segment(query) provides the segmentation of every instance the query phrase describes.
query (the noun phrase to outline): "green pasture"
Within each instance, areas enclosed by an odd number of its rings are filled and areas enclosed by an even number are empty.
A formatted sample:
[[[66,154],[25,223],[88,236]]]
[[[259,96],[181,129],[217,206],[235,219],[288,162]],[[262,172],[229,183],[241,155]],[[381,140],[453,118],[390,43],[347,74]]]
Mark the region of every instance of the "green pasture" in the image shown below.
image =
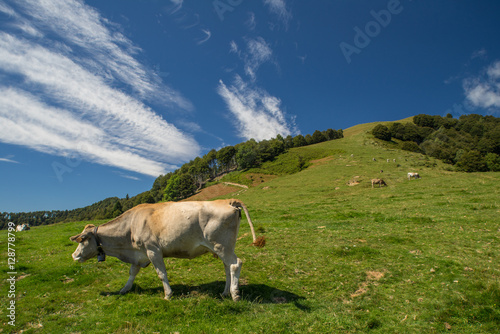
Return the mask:
[[[155,333],[497,333],[500,326],[500,204],[499,199],[500,173],[456,173],[449,165],[375,141],[365,132],[353,132],[352,136],[290,151],[289,155],[262,167],[258,172],[281,176],[235,195],[247,204],[258,234],[267,237],[265,248],[254,248],[246,219],[242,219],[236,253],[243,261],[240,283],[242,301],[221,298],[225,277],[222,262],[208,255],[193,260],[165,259],[174,297],[169,301],[163,300],[163,287],[152,266],[141,270],[130,293],[122,296],[117,293],[127,280],[129,265],[112,258],[98,264],[96,258],[82,264],[73,262],[71,255],[77,246],[68,238],[81,232],[87,221],[32,228],[29,232],[16,232],[16,327],[8,325],[7,313],[9,284],[3,279],[1,283],[0,331],[6,333]],[[282,161],[299,162],[299,157],[317,160],[299,172],[290,175]],[[0,231],[0,254],[7,259],[7,231]],[[389,186],[371,189],[370,178],[383,178]],[[406,172],[419,172],[422,179],[407,181]],[[3,277],[7,277],[7,261],[3,261],[0,270]],[[244,172],[234,178],[244,178]]]

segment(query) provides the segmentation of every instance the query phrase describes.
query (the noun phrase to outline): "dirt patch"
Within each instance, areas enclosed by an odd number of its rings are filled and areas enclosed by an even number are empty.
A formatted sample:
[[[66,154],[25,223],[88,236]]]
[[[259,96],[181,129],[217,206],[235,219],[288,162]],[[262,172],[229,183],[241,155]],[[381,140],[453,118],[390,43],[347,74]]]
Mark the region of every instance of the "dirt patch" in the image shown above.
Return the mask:
[[[370,285],[376,286],[378,285],[377,281],[384,277],[385,272],[369,271],[367,273],[366,271],[367,278],[366,276],[366,281],[361,283],[356,291],[352,294],[351,293],[351,298],[354,298],[362,295],[368,292],[368,289]]]
[[[384,273],[382,272],[373,271],[369,271],[365,274],[367,274],[367,279],[370,281],[377,281],[384,277]]]
[[[223,184],[216,184],[203,189],[198,193],[181,201],[203,201],[212,199],[221,196],[233,193],[242,190],[242,188],[235,186]]]
[[[321,159],[312,160],[310,161],[311,165],[309,168],[325,164],[330,161],[334,160],[336,158],[333,156],[329,156]]]

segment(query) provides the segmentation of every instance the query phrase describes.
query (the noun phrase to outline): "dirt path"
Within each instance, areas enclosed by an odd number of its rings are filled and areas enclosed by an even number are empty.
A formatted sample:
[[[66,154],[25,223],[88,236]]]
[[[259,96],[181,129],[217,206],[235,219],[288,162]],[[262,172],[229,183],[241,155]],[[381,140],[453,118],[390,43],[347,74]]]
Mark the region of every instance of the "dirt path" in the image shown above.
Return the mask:
[[[217,184],[203,189],[198,193],[181,201],[201,201],[210,200],[217,197],[229,194],[236,192],[240,190],[239,188],[244,188],[248,189],[248,186],[232,183],[226,182],[223,184]]]

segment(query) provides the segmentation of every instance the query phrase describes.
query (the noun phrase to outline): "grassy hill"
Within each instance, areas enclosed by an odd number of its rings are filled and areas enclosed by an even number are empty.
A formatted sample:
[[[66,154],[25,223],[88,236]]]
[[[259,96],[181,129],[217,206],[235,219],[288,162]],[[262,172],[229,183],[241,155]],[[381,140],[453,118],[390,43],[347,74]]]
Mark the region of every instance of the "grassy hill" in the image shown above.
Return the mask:
[[[225,197],[238,197],[246,203],[259,234],[267,237],[267,246],[261,249],[250,246],[251,238],[246,220],[242,220],[236,252],[243,261],[241,280],[242,301],[237,303],[221,298],[225,278],[222,262],[207,255],[193,260],[165,259],[174,297],[170,302],[162,300],[163,288],[151,265],[140,272],[130,293],[122,296],[116,294],[128,278],[129,265],[112,258],[98,265],[94,259],[82,264],[72,262],[71,254],[77,246],[68,237],[80,233],[87,222],[75,222],[34,228],[30,231],[16,233],[16,327],[8,326],[6,315],[9,285],[2,279],[2,327],[4,332],[45,333],[345,333],[363,332],[384,333],[450,332],[455,333],[496,333],[500,327],[499,204],[500,173],[457,173],[441,162],[418,154],[400,150],[375,140],[367,133],[376,123],[345,129],[343,139],[295,149],[258,169],[228,177],[251,186]],[[7,258],[7,231],[0,231],[0,247],[3,258]],[[369,179],[382,177],[387,183],[387,187],[372,189]],[[304,160],[313,162],[300,172],[289,174],[286,168],[299,168]],[[406,172],[419,172],[423,179],[407,181]],[[5,260],[1,274],[6,278],[8,270]],[[274,178],[263,178],[267,174],[274,174]]]

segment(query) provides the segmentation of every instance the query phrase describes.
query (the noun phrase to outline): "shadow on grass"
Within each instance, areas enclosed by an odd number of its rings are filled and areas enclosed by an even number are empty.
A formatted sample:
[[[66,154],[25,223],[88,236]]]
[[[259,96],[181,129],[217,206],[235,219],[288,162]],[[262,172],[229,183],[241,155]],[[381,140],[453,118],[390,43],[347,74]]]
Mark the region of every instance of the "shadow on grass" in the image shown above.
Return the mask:
[[[240,293],[242,300],[259,304],[287,304],[292,303],[301,310],[306,312],[310,312],[310,307],[302,304],[301,301],[305,301],[306,298],[290,292],[282,290],[263,284],[249,284],[240,286]],[[227,297],[221,297],[225,286],[225,282],[219,281],[214,282],[203,284],[197,286],[181,284],[172,285],[173,298],[185,298],[187,297],[196,298],[196,296],[205,295],[211,298],[222,300]],[[143,288],[135,283],[129,293],[153,295],[163,294],[163,287]],[[105,296],[120,296],[119,290],[112,292],[101,291],[100,295]]]

